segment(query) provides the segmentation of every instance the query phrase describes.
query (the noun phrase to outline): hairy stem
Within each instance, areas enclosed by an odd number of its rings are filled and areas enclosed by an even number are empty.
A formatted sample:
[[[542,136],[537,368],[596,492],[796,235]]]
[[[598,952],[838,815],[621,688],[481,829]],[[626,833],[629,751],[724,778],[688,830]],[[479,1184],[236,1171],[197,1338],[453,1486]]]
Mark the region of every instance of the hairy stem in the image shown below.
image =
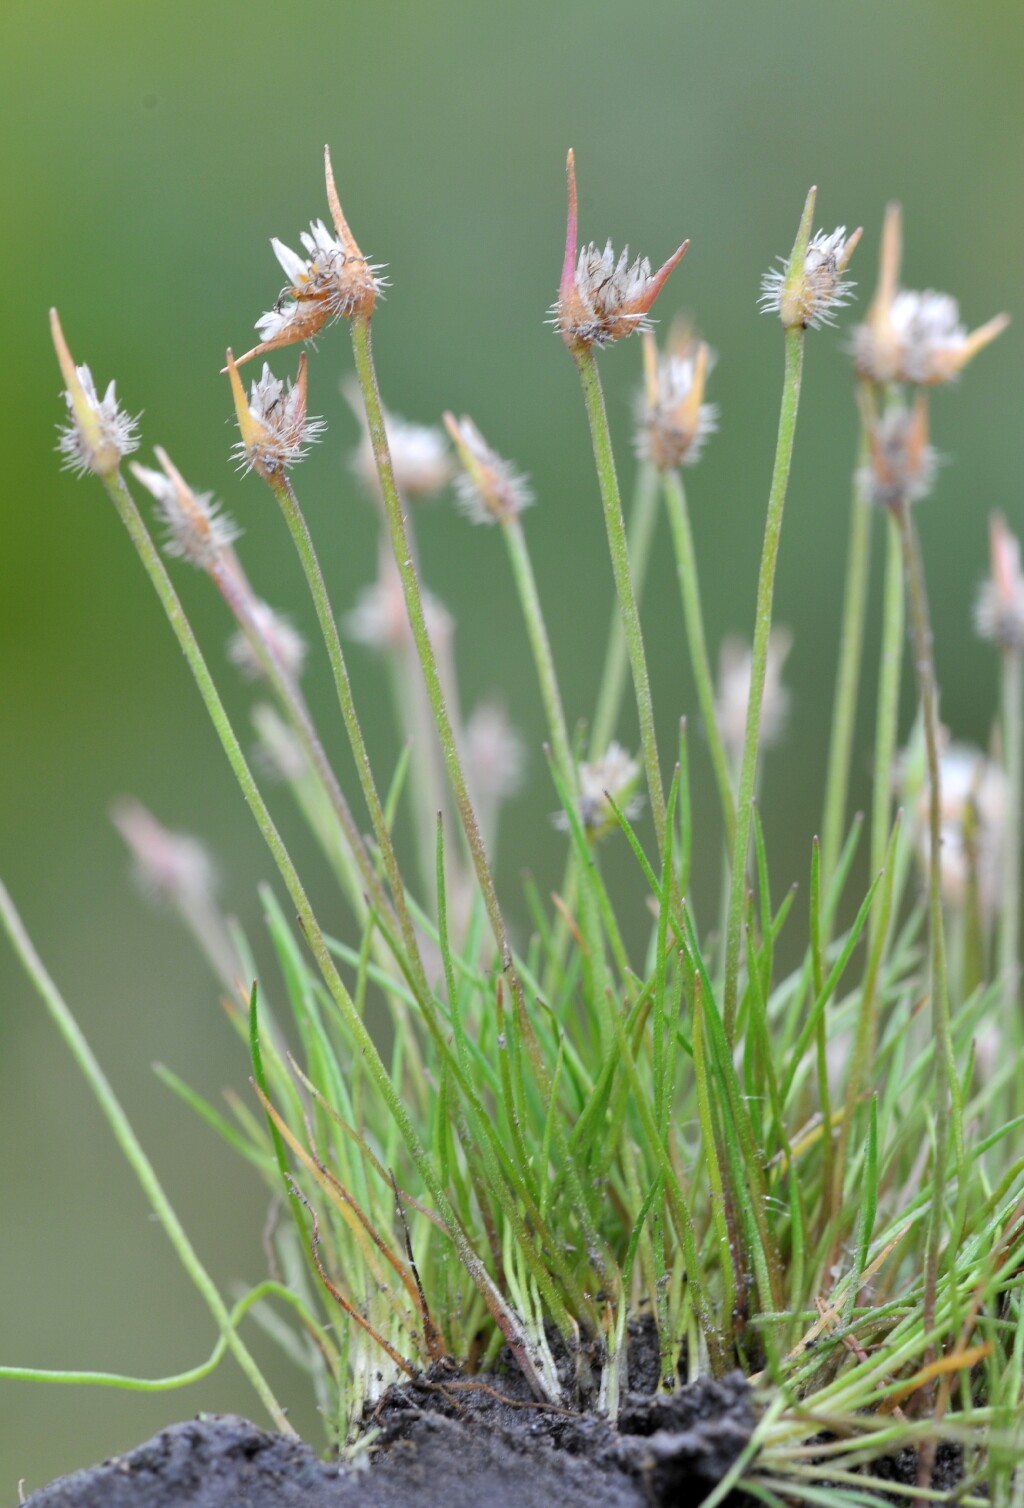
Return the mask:
[[[291,484],[283,473],[278,473],[270,483],[295,544],[312,597],[331,665],[340,707],[357,768],[358,775],[385,867],[416,988],[424,999],[430,996],[394,848],[384,815],[354,703],[337,625],[320,565],[307,524]]]
[[[532,565],[521,523],[517,516],[511,516],[502,526],[534,660],[554,755],[567,790],[575,795],[578,787],[576,764],[573,757],[552,653],[538,593]]]
[[[435,656],[425,620],[419,583],[412,555],[400,497],[396,487],[373,360],[369,317],[361,316],[350,320],[353,351],[380,483],[393,553],[401,580],[409,621],[444,755],[445,764],[503,968],[512,971],[512,954],[487,855],[463,770]]]
[[[689,653],[721,806],[727,846],[731,849],[735,836],[736,815],[731,776],[716,717],[714,689],[704,630],[696,557],[682,477],[676,468],[663,473],[662,481],[673,541]]]
[[[666,804],[657,751],[653,706],[639,614],[631,570],[620,494],[603,394],[595,359],[589,346],[573,348],[573,354],[582,382],[601,494],[615,583],[632,674],[638,711],[644,764],[659,853],[664,853]]]
[[[923,1324],[926,1332],[934,1325],[943,1227],[948,1158],[952,1133],[957,1169],[963,1171],[961,1139],[956,1110],[956,1086],[950,1023],[941,884],[941,854],[942,832],[938,713],[932,637],[922,562],[909,506],[905,504],[895,510],[905,574],[910,633],[914,654],[924,730],[929,788],[929,859],[928,866],[930,987],[934,1044],[936,1139],[932,1178],[932,1193],[925,1257]]]
[[[867,456],[867,436],[862,422],[855,471],[847,554],[843,612],[840,636],[840,653],[834,699],[823,817],[821,855],[823,881],[827,888],[835,871],[843,839],[862,655],[869,571],[872,513],[859,482],[860,473]]]
[[[889,839],[893,772],[898,733],[899,698],[904,640],[904,600],[902,555],[898,522],[891,516],[888,521],[883,599],[882,635],[877,702],[870,843],[871,874],[877,874],[883,863]]]
[[[589,739],[589,756],[593,761],[601,756],[614,736],[629,671],[627,645],[620,612],[616,609],[612,614],[601,681]],[[658,474],[651,462],[642,462],[638,471],[627,531],[628,552],[635,592],[638,600],[642,597],[658,510]]]
[[[727,1038],[732,1041],[737,1011],[739,973],[747,883],[747,857],[750,844],[756,783],[761,711],[772,617],[773,592],[783,512],[794,442],[802,373],[803,329],[791,328],[785,331],[785,363],[782,401],[758,585],[751,671],[751,682],[737,802],[727,925],[724,1000],[724,1021]]]
[[[1020,966],[1019,953],[1021,888],[1021,806],[1024,777],[1024,656],[1018,648],[1007,648],[1002,651],[1002,677],[1001,686],[1003,758],[1007,784],[1006,805],[1003,835],[1003,869],[998,944],[998,969],[1007,1001],[1016,1003],[1020,990]]]
[[[263,674],[288,718],[310,765],[319,779],[359,871],[359,875],[376,908],[385,919],[392,920],[394,915],[358,828],[314,726],[306,703],[293,679],[285,673],[267,645],[253,611],[253,598],[247,584],[224,562],[219,560],[210,568],[210,575],[258,659]]]

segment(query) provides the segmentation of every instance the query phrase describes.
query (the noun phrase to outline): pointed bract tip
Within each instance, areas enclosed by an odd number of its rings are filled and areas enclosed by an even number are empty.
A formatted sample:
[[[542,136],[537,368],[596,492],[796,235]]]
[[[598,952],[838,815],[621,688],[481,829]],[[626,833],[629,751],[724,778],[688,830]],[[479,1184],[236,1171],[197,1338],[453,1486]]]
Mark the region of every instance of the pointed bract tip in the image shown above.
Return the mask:
[[[812,185],[807,194],[790,260],[791,270],[796,263],[801,265],[810,240],[817,193],[817,187]]]
[[[325,144],[324,157],[326,188],[327,197],[332,219],[339,239],[347,256],[361,258],[361,252],[349,227],[341,207],[332,167],[329,147]]]
[[[863,227],[858,227],[847,239],[837,262],[837,267],[840,272],[844,271],[850,260],[854,250],[863,236]]]
[[[574,151],[570,147],[566,161],[568,204],[565,250],[560,285],[560,295],[564,299],[570,294],[574,282],[578,232],[578,205],[574,161]]]
[[[238,425],[244,441],[249,441],[252,421],[244,386],[230,348],[226,352],[227,365],[223,370],[229,377]]]
[[[54,306],[49,312],[49,321],[52,339],[62,374],[70,389],[77,383],[77,375],[73,359],[66,342],[60,322],[57,310]]]

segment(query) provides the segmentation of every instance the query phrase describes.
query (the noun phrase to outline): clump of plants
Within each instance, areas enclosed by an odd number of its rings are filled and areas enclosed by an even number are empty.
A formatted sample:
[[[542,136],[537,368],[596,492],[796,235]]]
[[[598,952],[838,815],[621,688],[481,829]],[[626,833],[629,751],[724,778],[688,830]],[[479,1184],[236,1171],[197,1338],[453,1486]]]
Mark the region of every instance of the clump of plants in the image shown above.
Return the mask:
[[[312,595],[360,788],[341,788],[300,684],[306,645],[247,579],[232,521],[157,448],[158,470],[130,463],[131,478],[156,502],[160,549],[121,465],[137,447],[137,425],[71,356],[52,314],[69,415],[59,445],[70,468],[101,480],[156,591],[280,878],[261,893],[278,969],[259,979],[246,939],[219,914],[203,850],[126,805],[117,820],[147,880],[175,904],[212,962],[249,1061],[252,1091],[215,1107],[164,1070],[165,1081],[251,1163],[277,1200],[272,1274],[230,1310],[209,1279],[68,1009],[1,888],[0,911],[11,939],[82,1068],[219,1329],[212,1358],[168,1387],[207,1373],[231,1350],[280,1430],[291,1428],[239,1328],[251,1313],[306,1367],[334,1448],[359,1449],[372,1411],[392,1382],[424,1372],[472,1377],[511,1357],[539,1405],[616,1415],[629,1386],[629,1338],[641,1320],[656,1334],[661,1391],[741,1368],[755,1389],[759,1420],[746,1448],[706,1500],[717,1504],[738,1484],[763,1503],[871,1501],[878,1460],[915,1446],[918,1496],[927,1501],[938,1444],[959,1450],[959,1502],[1019,1501],[1022,1473],[1024,1195],[1020,903],[1024,584],[1017,541],[997,516],[976,624],[1001,657],[1001,700],[991,754],[952,744],[942,725],[915,511],[935,478],[926,392],[953,380],[1007,322],[1002,316],[968,334],[951,297],[900,288],[900,211],[886,211],[877,289],[850,341],[859,424],[840,650],[820,838],[807,836],[807,889],[775,894],[755,800],[762,757],[784,714],[784,635],[773,623],[775,577],[807,340],[849,303],[856,232],[812,233],[816,191],[809,192],[791,253],[763,278],[762,307],[782,323],[785,371],[751,646],[726,646],[715,688],[683,478],[717,425],[705,389],[715,358],[694,331],[675,324],[660,350],[650,314],[687,243],[658,268],[579,240],[572,153],[565,258],[550,320],[580,375],[616,589],[599,699],[588,727],[569,726],[529,553],[526,479],[464,418],[445,415],[446,434],[388,416],[378,391],[370,327],[386,278],[356,245],[325,159],[330,226],[315,220],[298,253],[273,241],[286,281],[249,352],[225,365],[238,423],[237,463],[276,498]],[[470,519],[498,526],[522,609],[547,726],[547,767],[565,841],[565,872],[527,891],[523,947],[514,948],[491,864],[501,805],[514,786],[522,751],[494,707],[460,722],[449,618],[421,581],[408,501],[449,485]],[[333,368],[336,323],[351,335],[362,472],[380,507],[379,577],[342,626],[291,474],[325,426],[306,412],[310,369]],[[667,517],[697,698],[672,750],[658,747],[639,605],[659,512]],[[259,763],[249,763],[163,558],[177,556],[208,575],[236,625],[230,659],[259,681]],[[886,530],[882,652],[877,670],[871,810],[863,823],[848,812],[872,533]],[[687,741],[698,723],[711,755],[726,863],[720,916],[696,915]],[[323,930],[264,795],[270,772],[287,786],[330,862],[348,909],[341,937]],[[637,334],[644,345],[632,507],[624,509],[598,372],[606,348]],[[367,750],[346,664],[345,637],[373,644],[388,671],[407,743],[394,770]],[[604,880],[624,869],[651,916],[642,941],[622,924]],[[323,335],[322,349],[283,382],[268,363],[247,391],[241,366]],[[918,719],[901,731],[897,713],[905,636],[910,636]],[[143,1387],[141,1379],[7,1369],[1,1375]],[[781,976],[776,957],[783,927],[805,938],[798,968]],[[625,699],[634,698],[641,738],[635,756],[617,741]],[[857,847],[868,848],[868,892],[848,894]]]

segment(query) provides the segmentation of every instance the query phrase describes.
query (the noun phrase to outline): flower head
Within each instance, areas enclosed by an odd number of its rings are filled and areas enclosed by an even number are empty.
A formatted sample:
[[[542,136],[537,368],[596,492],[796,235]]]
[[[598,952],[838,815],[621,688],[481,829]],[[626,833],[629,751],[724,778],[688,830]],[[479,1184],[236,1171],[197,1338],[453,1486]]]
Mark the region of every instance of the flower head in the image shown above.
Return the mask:
[[[847,238],[845,225],[826,235],[822,230],[811,236],[810,231],[817,189],[812,187],[808,194],[796,241],[788,259],[779,258],[779,266],[763,274],[759,301],[762,312],[777,312],[785,329],[817,328],[835,324],[835,311],[848,304],[854,284],[842,276],[863,231],[859,228]]]
[[[309,445],[319,439],[326,426],[322,419],[306,417],[308,367],[305,352],[300,357],[298,375],[294,385],[289,379],[287,386],[274,376],[267,363],[258,382],[252,383],[248,401],[230,349],[227,353],[227,369],[231,383],[240,435],[232,451],[244,473],[254,469],[266,480],[295,464],[307,455]]]
[[[252,720],[258,736],[256,754],[261,766],[271,777],[292,782],[299,782],[310,773],[310,767],[301,744],[292,730],[270,704],[260,703],[252,709]]]
[[[953,380],[972,357],[1006,328],[1010,318],[1002,313],[969,334],[960,321],[957,301],[950,296],[930,290],[919,292],[898,289],[902,244],[901,210],[898,204],[888,205],[882,234],[878,285],[863,324],[854,330],[853,357],[858,376],[877,384],[900,383],[939,385]]]
[[[407,499],[420,499],[433,495],[446,486],[452,476],[453,462],[443,431],[438,427],[408,421],[398,415],[384,411],[385,428],[396,486],[401,496]],[[358,382],[346,379],[342,384],[342,392],[361,426],[360,444],[351,457],[352,470],[370,492],[379,497],[380,485],[375,457]]]
[[[65,426],[59,426],[58,452],[63,456],[63,466],[80,476],[90,472],[107,477],[116,471],[122,458],[138,448],[137,419],[124,414],[117,400],[114,380],[110,382],[102,399],[99,397],[89,366],[75,366],[65,341],[56,310],[50,309],[51,333],[66,386],[64,394],[70,422]]]
[[[634,818],[642,807],[642,797],[637,793],[641,775],[641,765],[620,745],[613,740],[599,759],[578,764],[580,821],[588,835],[595,840],[604,837],[619,824],[612,803],[628,818]],[[565,812],[555,814],[554,824],[564,831],[569,826]]]
[[[117,802],[112,811],[112,819],[131,853],[137,878],[141,886],[154,897],[182,907],[204,907],[212,905],[215,883],[214,867],[203,845],[195,838],[168,830],[139,802],[127,799]]]
[[[1021,652],[1024,648],[1024,575],[1021,568],[1021,552],[1019,540],[1009,531],[1001,514],[993,513],[990,518],[991,577],[982,586],[976,606],[976,624],[979,635],[995,643],[1003,650]]]
[[[703,402],[706,377],[714,364],[715,357],[705,342],[697,340],[685,325],[677,325],[670,334],[667,351],[659,358],[653,331],[644,333],[645,384],[636,406],[637,425],[635,443],[638,456],[653,463],[660,470],[667,470],[681,464],[692,465],[698,461],[705,439],[717,429],[717,406]]]
[[[752,669],[752,651],[748,645],[735,637],[722,642],[719,659],[719,674],[716,703],[716,718],[723,743],[731,758],[738,759],[744,749]],[[760,727],[760,746],[766,748],[778,743],[782,735],[790,703],[790,693],[782,683],[782,670],[792,644],[792,636],[787,628],[774,626],[769,637],[764,686],[762,696]]]
[[[161,447],[155,447],[155,454],[163,470],[158,472],[133,463],[131,468],[138,481],[149,491],[156,501],[159,515],[167,530],[165,548],[168,554],[184,558],[201,569],[208,570],[219,563],[223,554],[239,536],[240,531],[231,519],[213,501],[213,493],[198,493],[189,487]]]
[[[307,651],[306,641],[288,618],[278,613],[266,603],[254,598],[250,609],[254,625],[269,655],[288,679],[294,681],[301,675]],[[250,679],[259,679],[263,674],[262,665],[249,640],[240,630],[229,642],[228,651],[230,660]]]
[[[925,497],[931,492],[938,465],[938,456],[928,441],[928,417],[926,396],[920,393],[911,408],[895,401],[880,418],[876,413],[872,398],[863,390],[858,394],[868,446],[868,459],[857,476],[860,494],[876,506],[893,513]]]
[[[456,477],[455,486],[460,505],[468,518],[475,523],[508,523],[534,501],[528,481],[505,460],[489,447],[472,420],[465,416],[457,421],[451,413],[445,413],[444,422],[454,444],[463,469]]]
[[[255,325],[262,338],[259,344],[240,358],[238,364],[278,347],[313,339],[325,326],[340,318],[367,317],[372,311],[378,293],[386,286],[381,267],[370,263],[362,253],[341,210],[331,166],[329,149],[325,146],[325,176],[328,202],[336,235],[332,235],[321,219],[311,223],[310,231],[299,236],[307,256],[302,257],[274,237],[271,244],[288,280],[273,309],[261,317]]]
[[[414,645],[400,576],[390,552],[381,551],[378,580],[361,591],[355,607],[345,615],[345,627],[350,637],[380,652],[400,653],[412,649]],[[451,642],[455,626],[452,617],[440,601],[428,592],[423,591],[423,606],[428,632],[432,642],[439,647]]]
[[[616,259],[610,240],[602,251],[592,242],[577,252],[578,209],[573,150],[567,156],[568,204],[566,247],[558,299],[551,312],[550,322],[557,328],[569,350],[605,345],[649,327],[648,313],[674,267],[681,261],[689,243],[685,243],[653,274],[648,259],[637,257],[630,264],[628,248]]]
[[[941,807],[940,875],[943,898],[949,907],[961,910],[970,902],[973,890],[982,921],[988,926],[998,911],[1008,793],[1005,772],[974,746],[950,741],[946,740],[939,759]],[[928,785],[914,758],[903,758],[902,783],[916,813],[916,845],[921,869],[927,871],[930,847]]]
[[[476,707],[468,720],[465,731],[465,751],[467,770],[476,799],[490,806],[506,800],[515,795],[521,786],[525,762],[525,753],[522,740],[512,727],[504,708],[496,702],[483,702]]]

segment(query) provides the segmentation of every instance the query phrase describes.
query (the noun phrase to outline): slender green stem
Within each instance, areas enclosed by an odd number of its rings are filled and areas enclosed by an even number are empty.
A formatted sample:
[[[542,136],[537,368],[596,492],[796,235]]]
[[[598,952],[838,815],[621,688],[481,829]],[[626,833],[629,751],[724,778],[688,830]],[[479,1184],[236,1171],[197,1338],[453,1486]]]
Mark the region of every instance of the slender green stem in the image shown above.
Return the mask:
[[[644,763],[659,853],[664,852],[666,803],[657,750],[653,706],[639,614],[632,576],[620,495],[605,405],[596,363],[591,348],[581,345],[572,352],[582,382],[601,494],[614,576],[637,702]]]
[[[74,1371],[0,1366],[0,1380],[35,1381],[55,1384],[108,1387],[146,1393],[174,1390],[204,1379],[216,1370],[227,1348],[229,1332],[222,1332],[206,1361],[184,1372],[160,1378],[140,1378],[128,1375],[91,1371]],[[333,1366],[337,1366],[337,1355],[332,1340],[311,1316],[300,1298],[282,1284],[272,1280],[266,1280],[251,1290],[234,1305],[229,1316],[230,1326],[235,1329],[242,1318],[257,1303],[273,1295],[298,1310],[304,1324],[313,1332],[322,1351],[330,1358]]]
[[[682,476],[676,468],[663,473],[662,482],[672,535],[690,658],[720,801],[727,844],[730,850],[734,841],[736,818],[731,776],[716,717],[714,689],[704,630],[696,557]]]
[[[1021,807],[1024,778],[1024,656],[1018,648],[1003,649],[1001,688],[1003,758],[1007,784],[1006,805],[1003,828],[1003,867],[998,944],[998,961],[999,973],[1008,1003],[1016,1001],[1021,989],[1019,952],[1021,888]]]
[[[383,918],[394,920],[394,914],[363,841],[357,825],[324,750],[303,697],[293,679],[283,671],[266,644],[253,610],[254,601],[250,590],[223,561],[216,561],[210,569],[210,575],[255,653],[263,673],[289,720],[310,765],[318,777],[356,865],[363,884]]]
[[[756,782],[761,711],[772,617],[773,592],[784,504],[793,450],[800,391],[803,354],[803,328],[796,327],[785,331],[785,363],[783,393],[758,585],[749,700],[738,793],[727,925],[723,1024],[730,1043],[734,1032],[738,995],[739,972],[747,880],[747,860],[751,834]]]
[[[620,612],[616,609],[612,613],[602,676],[589,741],[589,755],[592,760],[601,756],[614,736],[629,671],[627,645]],[[651,462],[645,461],[639,465],[627,528],[628,552],[634,588],[639,603],[642,596],[658,512],[658,472]]]
[[[934,1326],[947,1178],[947,1162],[952,1132],[960,1189],[964,1190],[962,1142],[956,1106],[957,1091],[950,1023],[941,884],[942,823],[937,700],[932,638],[922,561],[908,504],[895,509],[905,573],[909,620],[922,711],[929,784],[929,942],[930,986],[934,1043],[936,1139],[932,1179],[932,1191],[925,1257],[923,1322],[926,1332]]]
[[[426,625],[419,583],[412,556],[400,498],[395,482],[373,360],[369,317],[358,317],[350,321],[354,357],[382,491],[393,553],[400,576],[410,624],[457,806],[504,970],[512,970],[511,951],[485,848],[466,782],[434,652]]]
[[[521,523],[517,515],[503,521],[503,530],[509,554],[514,579],[520,600],[538,678],[554,755],[568,792],[577,793],[578,776],[569,738],[554,662],[530,557]]]
[[[407,905],[404,886],[357,715],[337,626],[325,582],[309,529],[291,484],[284,473],[276,473],[270,484],[284,516],[300,559],[313,600],[330,661],[342,715],[356,764],[358,775],[384,863],[396,910],[402,937],[418,992],[424,999],[430,995],[414,929]]]
[[[900,684],[904,642],[904,603],[902,555],[897,521],[891,516],[888,521],[883,596],[882,637],[877,701],[870,850],[871,874],[877,874],[883,864],[889,839],[892,798],[892,780],[897,740]]]
[[[823,878],[826,886],[831,882],[839,856],[843,839],[862,656],[870,555],[872,512],[858,480],[867,456],[867,435],[862,422],[854,480],[847,557],[839,659],[832,718],[822,831],[821,857]]]
[[[574,804],[579,798],[579,777],[569,738],[555,666],[525,535],[518,517],[514,515],[503,522],[503,529],[536,669],[557,768],[566,794]],[[594,859],[587,865],[579,858],[572,872],[582,877],[580,900],[581,924],[589,956],[591,995],[601,1027],[603,1049],[611,1050],[611,1030],[608,1020],[603,942],[594,896],[588,880]],[[569,935],[564,919],[560,918],[562,937]]]
[[[163,1227],[184,1268],[215,1319],[224,1342],[228,1345],[278,1429],[287,1434],[295,1433],[255,1361],[235,1329],[235,1324],[215,1285],[196,1253],[110,1084],[71,1011],[39,957],[5,887],[0,882],[0,917],[17,955],[65,1041],[102,1110],[121,1149],[139,1181],[149,1203]]]
[[[353,1045],[388,1110],[469,1275],[522,1362],[535,1387],[544,1392],[543,1366],[519,1319],[508,1306],[468,1240],[413,1123],[401,1089],[393,1083],[362,1018],[337,969],[299,875],[276,828],[235,735],[197,641],[161,559],[122,477],[118,472],[104,481],[172,626],[240,788],[277,865],[323,979],[352,1036]]]

